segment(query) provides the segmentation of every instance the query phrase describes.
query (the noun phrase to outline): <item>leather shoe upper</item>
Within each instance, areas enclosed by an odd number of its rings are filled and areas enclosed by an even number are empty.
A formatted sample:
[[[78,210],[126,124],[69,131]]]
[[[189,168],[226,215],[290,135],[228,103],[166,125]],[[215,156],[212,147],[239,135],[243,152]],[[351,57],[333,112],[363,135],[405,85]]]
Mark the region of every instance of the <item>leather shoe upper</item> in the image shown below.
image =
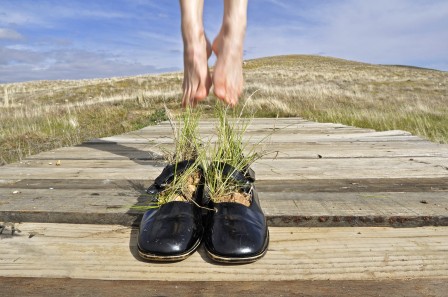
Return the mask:
[[[204,241],[208,251],[215,255],[228,258],[245,258],[258,256],[266,251],[268,244],[268,230],[266,220],[260,206],[258,196],[254,188],[252,188],[252,200],[249,207],[234,202],[216,203],[210,202],[210,207],[215,209],[215,211],[210,211],[207,218],[207,224]]]
[[[154,255],[161,255],[166,256],[182,254],[193,248],[202,237],[203,229],[201,219],[201,210],[193,204],[188,202],[173,201],[165,204],[156,209],[148,210],[144,215],[141,222],[138,240],[138,245],[140,250]]]
[[[173,201],[164,204],[157,208],[151,209],[145,212],[140,224],[138,239],[138,248],[145,258],[157,260],[157,256],[163,256],[169,258],[183,255],[194,250],[199,244],[203,234],[202,216],[201,209],[191,202],[187,201]],[[159,193],[172,181],[174,175],[180,175],[195,162],[191,160],[186,160],[173,165],[166,166],[160,175],[156,178],[154,184],[146,192],[155,195],[155,202]],[[203,176],[201,176],[201,181],[197,188],[194,199],[198,202],[202,199],[204,183]]]

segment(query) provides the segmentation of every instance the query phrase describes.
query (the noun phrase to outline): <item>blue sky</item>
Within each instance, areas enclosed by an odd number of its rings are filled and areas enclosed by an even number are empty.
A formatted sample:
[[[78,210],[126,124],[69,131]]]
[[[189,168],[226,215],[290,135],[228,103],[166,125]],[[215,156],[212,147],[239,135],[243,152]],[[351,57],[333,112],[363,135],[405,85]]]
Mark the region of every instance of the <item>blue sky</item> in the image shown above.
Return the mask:
[[[82,1],[38,0],[0,0],[0,83],[48,79],[77,79],[133,75],[182,70],[182,45],[180,31],[180,12],[177,0],[86,0]],[[378,64],[401,64],[432,68],[448,71],[448,0],[312,0],[249,0],[248,23],[245,45],[245,59],[284,54],[314,54]],[[204,23],[207,34],[211,40],[218,32],[221,21],[223,4],[221,0],[205,0]]]

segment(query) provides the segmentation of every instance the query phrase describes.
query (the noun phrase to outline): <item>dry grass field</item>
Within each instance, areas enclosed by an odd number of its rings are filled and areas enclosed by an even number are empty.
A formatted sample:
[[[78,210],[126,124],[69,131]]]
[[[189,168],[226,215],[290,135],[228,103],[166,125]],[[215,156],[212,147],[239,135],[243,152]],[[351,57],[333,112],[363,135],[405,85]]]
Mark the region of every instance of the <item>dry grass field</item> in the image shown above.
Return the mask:
[[[408,131],[436,142],[448,143],[448,72],[410,67],[373,65],[326,57],[294,55],[273,57],[246,61],[244,66],[245,89],[242,101],[247,101],[244,112],[256,116],[270,117],[281,116],[298,116],[321,122],[332,122],[381,130],[399,129]],[[69,81],[40,81],[0,85],[0,165],[19,160],[28,155],[57,147],[78,144],[87,139],[121,133],[143,127],[165,119],[164,104],[175,112],[180,110],[182,72],[166,74],[104,79]],[[202,104],[206,115],[213,112],[214,97]]]

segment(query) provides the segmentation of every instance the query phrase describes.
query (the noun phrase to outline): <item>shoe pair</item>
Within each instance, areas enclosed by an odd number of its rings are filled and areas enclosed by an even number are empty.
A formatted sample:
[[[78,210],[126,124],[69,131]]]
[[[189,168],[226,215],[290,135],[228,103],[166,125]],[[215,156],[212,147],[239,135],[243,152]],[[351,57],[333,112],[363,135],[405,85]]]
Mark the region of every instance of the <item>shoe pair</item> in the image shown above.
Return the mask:
[[[192,254],[199,246],[203,239],[208,256],[215,261],[225,263],[249,263],[255,261],[264,256],[268,246],[269,236],[266,219],[261,209],[257,193],[253,185],[254,175],[251,169],[246,170],[245,174],[236,170],[228,164],[221,164],[222,172],[240,184],[244,184],[242,190],[251,195],[250,205],[246,206],[240,203],[228,202],[215,203],[208,198],[204,190],[204,183],[203,176],[194,198],[194,202],[174,201],[166,203],[157,208],[146,211],[140,225],[138,239],[138,250],[141,257],[148,260],[165,262],[183,260]],[[147,192],[157,196],[173,179],[175,174],[181,174],[192,165],[193,161],[184,161],[173,165],[169,165],[165,167],[161,174]],[[209,210],[206,215],[204,220],[202,214],[202,210],[198,205],[206,206]]]

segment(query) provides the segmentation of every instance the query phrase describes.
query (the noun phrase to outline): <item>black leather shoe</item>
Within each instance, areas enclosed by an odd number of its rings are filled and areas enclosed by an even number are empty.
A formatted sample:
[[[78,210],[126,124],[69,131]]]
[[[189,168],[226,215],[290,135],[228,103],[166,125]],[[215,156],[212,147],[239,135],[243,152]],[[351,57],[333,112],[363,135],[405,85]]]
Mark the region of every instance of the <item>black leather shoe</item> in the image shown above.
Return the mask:
[[[207,220],[207,224],[204,238],[205,248],[209,257],[217,262],[228,263],[248,263],[253,262],[263,257],[267,250],[269,239],[269,234],[266,220],[259,203],[258,195],[247,173],[237,172],[233,168],[231,176],[240,182],[245,181],[246,185],[241,187],[245,192],[251,194],[251,202],[248,207],[238,203],[231,202],[217,203],[209,202],[209,207],[216,210],[208,213]]]
[[[158,208],[146,211],[142,219],[139,230],[138,241],[138,250],[141,257],[148,260],[169,262],[183,260],[193,253],[199,246],[202,238],[203,232],[201,209],[191,202],[173,201],[162,205]],[[147,191],[149,194],[156,195],[163,190],[165,186],[171,182],[175,174],[180,174],[192,165],[193,161],[184,161],[177,164],[177,168],[173,165],[168,165],[156,179],[154,183]],[[196,201],[201,201],[203,193],[203,178],[201,178],[201,182],[197,189],[195,197]]]

